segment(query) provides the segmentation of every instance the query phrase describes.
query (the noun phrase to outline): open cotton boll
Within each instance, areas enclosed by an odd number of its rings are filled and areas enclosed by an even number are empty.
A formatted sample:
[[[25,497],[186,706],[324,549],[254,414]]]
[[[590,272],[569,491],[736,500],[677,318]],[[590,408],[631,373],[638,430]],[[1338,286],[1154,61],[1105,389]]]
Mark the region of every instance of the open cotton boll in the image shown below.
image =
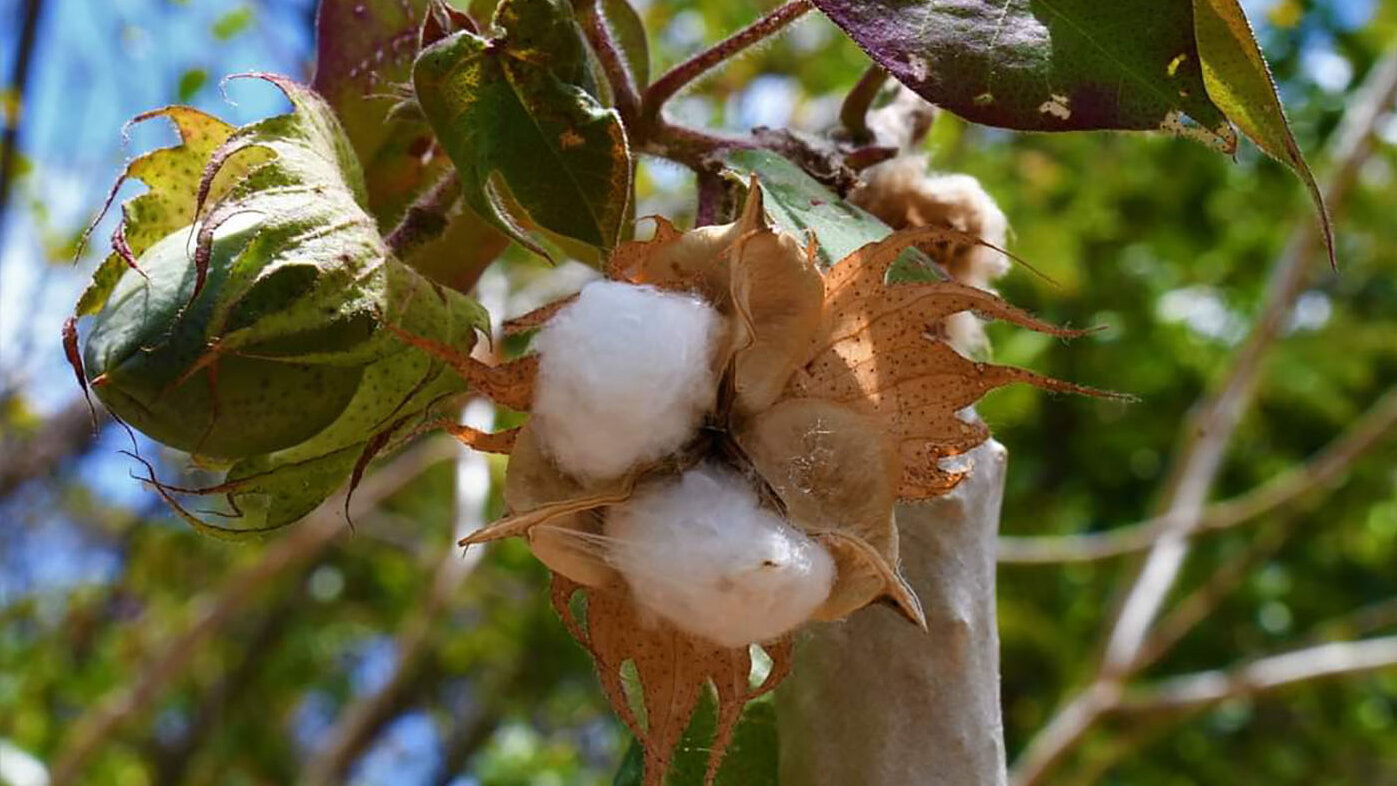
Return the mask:
[[[675,451],[694,435],[705,413],[713,406],[717,386],[711,361],[724,324],[716,310],[695,296],[612,281],[597,281],[584,286],[577,300],[552,317],[533,342],[541,359],[532,411],[533,427],[541,445],[564,472],[580,479],[600,480],[617,477],[635,466]]]
[[[755,489],[737,473],[711,466],[703,466],[683,473],[682,478],[642,487],[630,500],[609,510],[605,525],[611,562],[626,580],[638,604],[685,631],[724,646],[735,647],[772,640],[805,622],[829,594],[835,574],[834,562],[827,550],[776,514],[761,507]]]

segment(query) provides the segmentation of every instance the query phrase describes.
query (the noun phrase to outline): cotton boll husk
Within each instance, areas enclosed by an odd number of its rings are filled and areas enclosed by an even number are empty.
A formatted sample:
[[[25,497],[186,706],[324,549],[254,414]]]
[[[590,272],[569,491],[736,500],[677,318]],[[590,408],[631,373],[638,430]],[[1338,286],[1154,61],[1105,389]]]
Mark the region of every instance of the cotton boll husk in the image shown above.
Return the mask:
[[[697,297],[618,282],[598,281],[584,287],[576,300],[547,323],[534,341],[540,360],[531,421],[541,448],[567,473],[581,479],[600,480],[621,476],[639,464],[654,461],[678,449],[695,434],[705,413],[713,406],[717,385],[712,359],[725,327],[719,313]]]
[[[632,499],[609,510],[605,525],[612,563],[624,577],[639,605],[680,629],[723,646],[734,647],[771,640],[804,623],[828,596],[834,577],[834,562],[828,551],[774,513],[761,507],[756,491],[748,481],[730,470],[707,465],[685,472],[681,478],[655,482],[640,488]]]

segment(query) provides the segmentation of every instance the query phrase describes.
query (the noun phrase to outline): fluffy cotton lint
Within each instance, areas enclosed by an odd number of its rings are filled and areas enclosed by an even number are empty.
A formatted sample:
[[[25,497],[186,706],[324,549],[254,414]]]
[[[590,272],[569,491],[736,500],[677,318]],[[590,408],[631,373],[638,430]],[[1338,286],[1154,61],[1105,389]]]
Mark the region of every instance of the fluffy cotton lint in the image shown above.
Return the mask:
[[[835,571],[833,559],[826,549],[770,511],[761,507],[753,486],[733,471],[702,465],[683,474],[681,478],[642,487],[630,501],[610,509],[605,523],[610,561],[625,578],[638,604],[687,632],[724,646],[735,647],[774,639],[806,621],[829,594]]]
[[[597,281],[584,286],[577,300],[552,317],[534,341],[541,360],[532,409],[533,427],[541,445],[563,471],[581,479],[601,480],[621,475],[637,465],[669,455],[692,437],[715,399],[716,389],[712,359],[723,325],[720,315],[698,297],[612,281]]]

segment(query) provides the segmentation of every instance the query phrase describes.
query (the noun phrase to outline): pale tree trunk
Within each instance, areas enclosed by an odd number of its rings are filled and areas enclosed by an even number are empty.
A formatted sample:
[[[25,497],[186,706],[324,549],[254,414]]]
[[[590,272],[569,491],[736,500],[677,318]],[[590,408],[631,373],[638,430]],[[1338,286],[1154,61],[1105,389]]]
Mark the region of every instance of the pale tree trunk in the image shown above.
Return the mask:
[[[898,507],[902,570],[924,605],[929,631],[923,632],[887,608],[869,608],[843,623],[818,626],[799,643],[795,671],[778,692],[781,786],[1000,786],[1007,781],[1000,700],[999,649],[995,609],[995,545],[1007,459],[1005,447],[991,440],[968,455],[975,462],[971,473],[951,494],[928,503]]]

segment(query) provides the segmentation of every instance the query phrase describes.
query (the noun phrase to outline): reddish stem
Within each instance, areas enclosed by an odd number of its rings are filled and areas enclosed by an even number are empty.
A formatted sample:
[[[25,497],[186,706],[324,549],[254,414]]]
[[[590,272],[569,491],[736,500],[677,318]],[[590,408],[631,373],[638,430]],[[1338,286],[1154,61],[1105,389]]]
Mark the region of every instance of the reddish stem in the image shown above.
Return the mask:
[[[642,100],[641,111],[642,122],[648,125],[659,119],[661,107],[681,89],[707,71],[755,44],[775,34],[811,9],[810,0],[789,0],[735,34],[674,67],[659,78],[646,90]]]

